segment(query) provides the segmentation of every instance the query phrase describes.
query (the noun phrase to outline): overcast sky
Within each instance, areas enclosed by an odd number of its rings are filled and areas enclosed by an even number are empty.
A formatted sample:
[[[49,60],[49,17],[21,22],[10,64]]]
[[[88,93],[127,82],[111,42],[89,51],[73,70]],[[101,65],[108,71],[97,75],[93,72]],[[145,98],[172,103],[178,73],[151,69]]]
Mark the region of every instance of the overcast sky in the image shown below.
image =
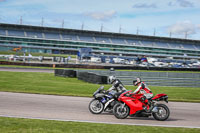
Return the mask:
[[[131,34],[151,35],[162,36],[167,37],[171,36],[177,38],[185,38],[186,34],[188,39],[200,40],[200,0],[30,0],[0,0],[0,23],[15,23],[20,24],[20,18],[22,18],[22,23],[29,25],[41,25],[43,17],[43,25],[50,27],[62,27],[64,21],[64,28],[80,29],[100,31],[101,29],[106,32],[119,32]]]

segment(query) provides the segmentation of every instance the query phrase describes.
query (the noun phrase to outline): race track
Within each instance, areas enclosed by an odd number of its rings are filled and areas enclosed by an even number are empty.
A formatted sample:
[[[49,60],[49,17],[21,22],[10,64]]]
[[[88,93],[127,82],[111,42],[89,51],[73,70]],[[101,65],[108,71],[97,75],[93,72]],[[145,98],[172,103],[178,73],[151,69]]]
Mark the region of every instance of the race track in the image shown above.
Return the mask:
[[[200,103],[191,103],[173,102],[169,102],[168,106],[170,107],[171,113],[170,118],[166,121],[158,121],[153,119],[153,117],[147,118],[141,118],[129,117],[126,119],[116,119],[113,115],[109,113],[105,113],[98,115],[91,114],[88,109],[88,105],[92,98],[78,97],[63,96],[45,95],[30,94],[18,93],[0,92],[0,116],[24,118],[53,120],[68,121],[93,122],[98,123],[123,124],[134,125],[160,126],[169,127],[179,127],[196,128],[200,128]]]
[[[117,119],[111,114],[105,113],[98,115],[91,114],[88,109],[88,105],[92,98],[76,97],[63,96],[45,95],[30,94],[18,93],[0,92],[0,116],[24,118],[39,119],[51,120],[70,121],[90,122],[101,123],[119,124],[138,125],[156,126],[173,127],[200,128],[200,103],[192,103],[174,102],[170,102],[167,104],[171,111],[170,118],[166,121],[158,121],[153,119],[153,117],[147,118],[141,118],[129,117],[126,119]],[[5,71],[28,72],[42,72],[53,73],[55,70],[45,69],[23,68],[12,68],[0,67],[0,71]]]

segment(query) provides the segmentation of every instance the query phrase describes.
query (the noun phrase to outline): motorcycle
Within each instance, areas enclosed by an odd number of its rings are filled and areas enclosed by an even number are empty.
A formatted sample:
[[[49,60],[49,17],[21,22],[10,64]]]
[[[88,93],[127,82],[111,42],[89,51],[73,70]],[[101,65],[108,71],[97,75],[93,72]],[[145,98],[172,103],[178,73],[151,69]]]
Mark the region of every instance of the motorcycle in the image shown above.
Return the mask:
[[[117,100],[118,96],[122,93],[117,93],[117,92],[113,90],[110,92],[106,92],[106,90],[104,90],[104,86],[102,86],[96,90],[93,95],[94,99],[89,103],[89,107],[88,107],[90,112],[94,114],[99,114],[103,112],[104,111],[110,111],[108,112],[112,111],[113,106],[117,103]]]
[[[167,120],[170,114],[170,111],[168,107],[164,104],[159,103],[159,101],[166,101],[164,102],[168,103],[168,96],[165,94],[158,94],[149,101],[142,95],[144,94],[135,94],[131,92],[133,91],[128,91],[121,94],[118,99],[119,103],[116,104],[113,108],[113,113],[117,119],[123,119],[129,116],[149,117],[149,116],[153,115],[154,119],[162,121]]]

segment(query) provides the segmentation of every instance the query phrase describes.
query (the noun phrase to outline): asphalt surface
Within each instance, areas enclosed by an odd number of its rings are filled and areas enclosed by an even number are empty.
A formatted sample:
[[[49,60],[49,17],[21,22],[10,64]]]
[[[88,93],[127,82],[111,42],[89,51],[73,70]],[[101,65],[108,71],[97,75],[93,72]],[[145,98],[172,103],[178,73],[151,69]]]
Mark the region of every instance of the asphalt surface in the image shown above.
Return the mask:
[[[170,102],[167,104],[170,109],[171,113],[169,119],[165,121],[156,121],[153,117],[147,118],[143,118],[129,117],[126,119],[118,119],[114,117],[111,113],[107,113],[105,112],[101,114],[97,115],[91,114],[88,109],[89,102],[91,101],[91,98],[80,97],[60,96],[48,95],[28,94],[20,93],[0,92],[0,116],[24,118],[41,119],[51,120],[70,121],[90,122],[101,123],[117,124],[138,125],[154,126],[175,127],[198,128],[200,128],[200,103],[190,103],[174,102]]]

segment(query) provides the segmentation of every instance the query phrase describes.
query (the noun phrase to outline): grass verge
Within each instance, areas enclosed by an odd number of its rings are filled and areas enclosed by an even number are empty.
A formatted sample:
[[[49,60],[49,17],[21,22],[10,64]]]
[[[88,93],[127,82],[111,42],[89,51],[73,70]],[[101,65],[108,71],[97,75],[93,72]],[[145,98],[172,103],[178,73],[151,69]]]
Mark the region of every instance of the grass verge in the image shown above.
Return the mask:
[[[199,133],[200,129],[180,128],[172,128],[158,127],[138,126],[123,125],[113,124],[98,124],[94,123],[78,122],[69,122],[44,120],[26,119],[16,118],[12,118],[0,117],[1,132],[4,133],[16,132],[17,133],[68,133],[103,133],[101,132],[109,133],[113,132],[114,133],[125,133],[129,132],[144,133],[163,133],[167,132],[176,133]]]
[[[81,96],[92,97],[93,92],[97,90],[96,89],[100,87],[102,85],[88,83],[81,81],[76,78],[70,78],[58,77],[54,76],[55,75],[51,73],[47,73],[25,72],[8,72],[0,71],[0,91],[15,92],[31,93],[42,94],[64,95],[75,96]],[[200,88],[196,88],[176,87],[158,87],[150,86],[150,87],[154,94],[163,93],[164,93],[168,94],[169,98],[170,101],[174,101],[193,102],[200,102]],[[131,90],[135,90],[136,88],[137,87],[130,86],[126,86],[127,89]],[[104,85],[106,90],[107,89],[112,86],[110,85]]]

